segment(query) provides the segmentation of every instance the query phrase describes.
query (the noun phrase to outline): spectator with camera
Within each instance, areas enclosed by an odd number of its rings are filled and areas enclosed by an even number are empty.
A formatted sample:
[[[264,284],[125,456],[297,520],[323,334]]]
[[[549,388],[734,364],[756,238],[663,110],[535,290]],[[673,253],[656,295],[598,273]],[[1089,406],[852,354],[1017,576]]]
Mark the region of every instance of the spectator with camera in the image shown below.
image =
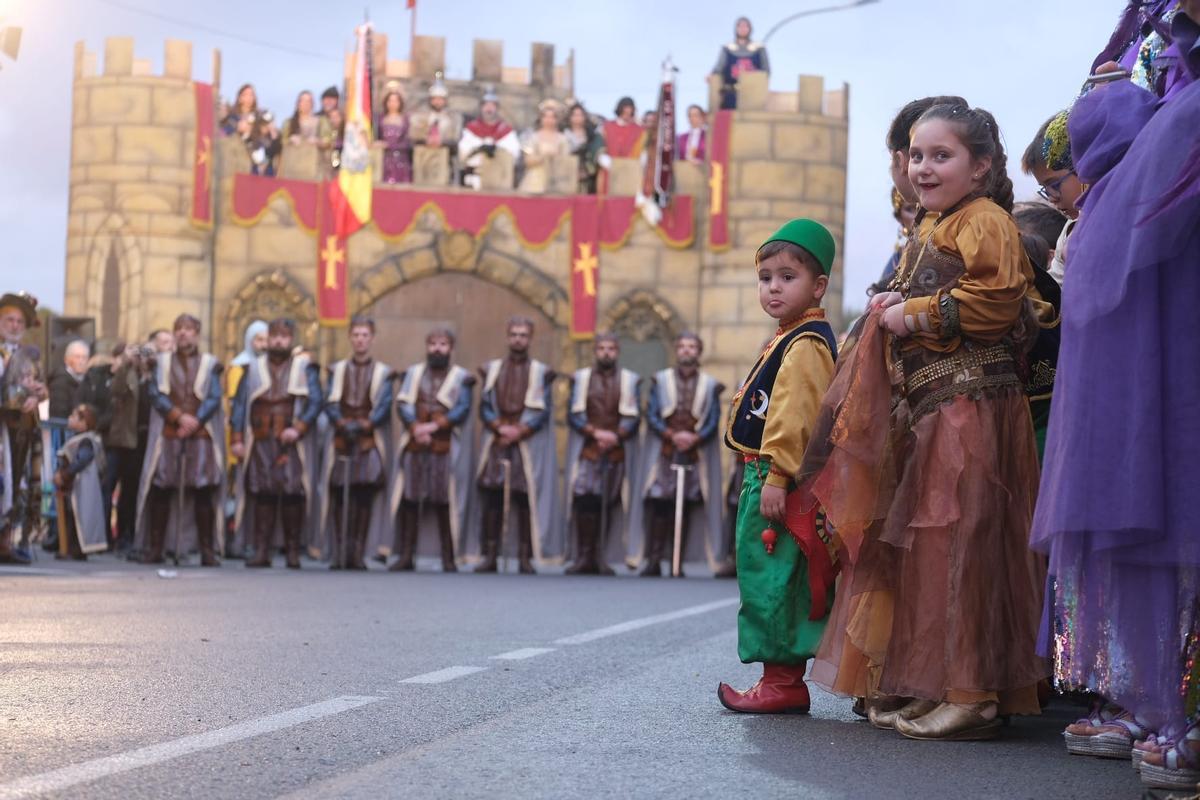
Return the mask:
[[[245,145],[251,161],[252,174],[271,176],[275,175],[275,162],[282,148],[282,139],[271,112],[258,107],[256,94],[253,85],[246,83],[239,88],[234,104],[221,122],[221,128],[226,136],[239,136]]]

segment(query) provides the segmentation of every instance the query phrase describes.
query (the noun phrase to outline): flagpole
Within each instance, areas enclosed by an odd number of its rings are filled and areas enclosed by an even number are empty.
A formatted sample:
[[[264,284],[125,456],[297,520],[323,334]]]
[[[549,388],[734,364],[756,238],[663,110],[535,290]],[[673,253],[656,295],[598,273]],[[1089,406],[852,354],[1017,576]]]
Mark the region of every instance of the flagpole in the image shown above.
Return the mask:
[[[411,12],[410,25],[410,54],[409,58],[410,62],[410,77],[415,60],[415,42],[417,27],[417,5],[416,0],[408,0],[408,6]]]

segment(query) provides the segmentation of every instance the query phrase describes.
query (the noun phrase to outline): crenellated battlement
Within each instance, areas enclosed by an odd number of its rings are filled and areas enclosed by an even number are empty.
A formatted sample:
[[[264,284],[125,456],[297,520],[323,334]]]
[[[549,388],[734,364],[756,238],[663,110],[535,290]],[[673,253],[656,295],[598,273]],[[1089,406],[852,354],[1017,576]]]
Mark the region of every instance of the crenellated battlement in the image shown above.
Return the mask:
[[[74,77],[76,82],[91,80],[145,78],[168,79],[190,82],[194,79],[193,52],[192,43],[184,40],[167,39],[164,43],[163,68],[162,73],[157,75],[153,72],[151,59],[136,57],[134,39],[130,37],[110,37],[105,39],[104,58],[101,66],[96,52],[88,50],[84,41],[76,42],[74,52]],[[213,50],[209,82],[215,85],[220,84],[221,51]]]
[[[221,53],[213,50],[210,69],[196,68],[192,43],[169,39],[163,45],[161,71],[136,53],[132,37],[111,37],[99,53],[75,45],[70,186],[66,263],[66,310],[97,319],[101,334],[134,340],[186,310],[204,319],[207,342],[225,356],[238,349],[247,319],[288,314],[299,320],[306,340],[327,358],[339,353],[345,338],[316,327],[318,242],[286,198],[276,197],[253,219],[233,214],[233,191],[239,175],[251,170],[248,150],[238,138],[199,129],[195,80],[211,84],[221,95]],[[617,330],[645,374],[666,363],[670,338],[681,329],[695,329],[707,340],[706,367],[730,386],[742,376],[770,328],[748,269],[758,245],[784,221],[795,216],[813,217],[829,227],[839,245],[825,307],[836,326],[841,318],[841,245],[844,239],[849,87],[827,87],[822,76],[798,75],[794,91],[770,91],[767,74],[749,72],[739,77],[737,110],[727,117],[727,156],[720,162],[675,162],[675,194],[691,198],[691,238],[668,241],[639,220],[620,243],[601,248],[596,306],[599,329]],[[352,311],[366,310],[384,322],[386,357],[400,364],[420,355],[408,349],[426,324],[450,324],[461,332],[460,345],[470,358],[484,358],[503,319],[515,309],[537,316],[544,357],[568,369],[591,351],[567,337],[574,258],[569,224],[560,225],[547,241],[530,247],[505,213],[476,234],[453,228],[444,216],[426,209],[399,235],[369,225],[352,236],[344,258]],[[519,131],[534,126],[539,102],[575,98],[574,55],[542,42],[530,45],[527,64],[507,65],[502,41],[475,39],[469,73],[444,77],[450,109],[472,117],[489,88],[499,96],[503,116]],[[390,59],[388,36],[380,31],[373,35],[373,95],[380,101],[389,82],[402,86],[410,112],[425,105],[434,76],[446,68],[446,39],[419,35],[408,59]],[[327,177],[328,155],[314,142],[286,142],[278,164],[280,178],[308,183]],[[640,187],[641,169],[636,159],[616,159],[610,173],[610,193],[628,198]],[[212,220],[197,225],[192,204],[199,175],[213,193]],[[388,193],[441,191],[459,197],[468,191],[442,181],[378,187]],[[710,81],[710,112],[718,109],[719,83]],[[382,180],[382,151],[375,148],[376,180]],[[525,198],[530,194],[502,187],[494,192]]]

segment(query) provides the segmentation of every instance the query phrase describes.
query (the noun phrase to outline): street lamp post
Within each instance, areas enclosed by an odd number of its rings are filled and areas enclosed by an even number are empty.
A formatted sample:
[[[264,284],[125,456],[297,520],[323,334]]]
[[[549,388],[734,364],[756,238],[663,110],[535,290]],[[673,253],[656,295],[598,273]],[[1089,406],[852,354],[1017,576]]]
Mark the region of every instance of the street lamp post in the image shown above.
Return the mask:
[[[774,25],[763,38],[762,43],[766,44],[773,34],[786,25],[800,18],[850,9],[875,3],[880,0],[851,0],[851,2],[802,11],[787,17]]]

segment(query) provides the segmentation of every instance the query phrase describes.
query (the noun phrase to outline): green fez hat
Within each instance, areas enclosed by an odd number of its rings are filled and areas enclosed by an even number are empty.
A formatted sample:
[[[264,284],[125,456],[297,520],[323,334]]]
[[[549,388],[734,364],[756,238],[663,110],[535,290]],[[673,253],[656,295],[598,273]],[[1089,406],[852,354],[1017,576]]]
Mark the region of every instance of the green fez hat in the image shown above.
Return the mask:
[[[805,218],[797,218],[787,222],[763,243],[759,249],[772,242],[781,241],[792,243],[804,249],[814,257],[826,275],[830,275],[836,249],[835,241],[827,229],[816,221]]]

